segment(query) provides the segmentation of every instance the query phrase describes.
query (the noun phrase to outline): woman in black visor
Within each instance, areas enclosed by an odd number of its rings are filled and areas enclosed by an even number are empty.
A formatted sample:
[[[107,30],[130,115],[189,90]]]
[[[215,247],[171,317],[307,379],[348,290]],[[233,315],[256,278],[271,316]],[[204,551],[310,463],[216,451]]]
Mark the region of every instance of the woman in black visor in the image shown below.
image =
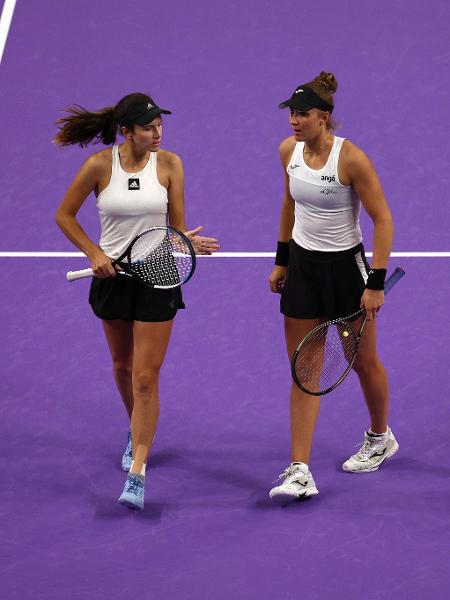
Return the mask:
[[[289,108],[293,134],[280,144],[280,155],[284,173],[285,191],[281,215],[280,233],[275,264],[269,279],[271,292],[281,293],[281,311],[284,316],[287,352],[290,359],[297,345],[312,328],[327,320],[352,314],[364,306],[368,321],[354,368],[358,376],[370,416],[370,424],[360,449],[341,466],[345,471],[354,473],[373,472],[398,450],[398,444],[388,424],[388,384],[385,370],[378,357],[376,347],[376,316],[384,301],[384,281],[393,238],[393,220],[375,170],[365,153],[350,141],[334,135],[335,126],[331,117],[334,106],[333,96],[338,86],[334,74],[322,72],[318,77],[296,89],[289,99],[280,104],[280,108]],[[283,481],[269,492],[275,502],[284,503],[301,498],[316,495],[318,491],[309,467],[313,436],[320,405],[319,397],[306,394],[293,383],[290,396],[291,418],[291,463],[280,476]],[[373,222],[374,228],[372,266],[366,262],[359,221],[361,203]],[[331,436],[339,435],[339,425]]]
[[[109,147],[90,156],[76,175],[56,213],[56,222],[68,238],[88,257],[95,275],[92,281],[89,299],[93,311],[101,320],[112,359],[115,381],[131,423],[128,445],[122,458],[122,468],[129,473],[119,502],[134,508],[143,508],[146,465],[156,430],[159,412],[158,381],[177,310],[184,307],[180,289],[161,290],[145,287],[131,278],[118,275],[111,261],[119,257],[137,235],[154,226],[169,224],[187,234],[197,254],[211,254],[219,249],[218,240],[200,235],[201,227],[187,232],[184,214],[184,190],[182,161],[178,155],[161,148],[163,118],[171,112],[160,108],[149,95],[134,92],[124,97],[114,106],[92,113],[78,106],[69,108],[67,115],[59,120],[60,130],[54,142],[61,146],[102,142]],[[76,217],[79,210],[91,192],[95,193],[101,228],[101,241],[97,245],[83,230]],[[115,144],[118,131],[123,137],[122,143]]]

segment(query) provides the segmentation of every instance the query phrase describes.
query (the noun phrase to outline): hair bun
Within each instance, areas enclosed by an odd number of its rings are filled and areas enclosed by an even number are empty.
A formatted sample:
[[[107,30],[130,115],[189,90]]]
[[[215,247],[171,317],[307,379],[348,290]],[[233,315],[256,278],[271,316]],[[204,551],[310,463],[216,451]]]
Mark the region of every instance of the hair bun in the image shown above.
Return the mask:
[[[314,81],[323,86],[324,90],[328,94],[326,95],[331,95],[335,93],[337,89],[338,85],[335,77],[333,73],[329,72],[322,71],[318,77],[316,77]]]

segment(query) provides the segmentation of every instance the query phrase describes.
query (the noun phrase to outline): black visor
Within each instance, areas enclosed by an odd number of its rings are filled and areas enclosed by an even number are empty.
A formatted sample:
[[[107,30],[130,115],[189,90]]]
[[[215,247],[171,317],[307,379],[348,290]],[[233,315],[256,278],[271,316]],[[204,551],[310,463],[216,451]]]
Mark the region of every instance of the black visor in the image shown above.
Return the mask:
[[[305,112],[313,108],[317,108],[323,111],[327,111],[331,114],[333,110],[334,106],[325,101],[309,87],[305,86],[298,86],[289,99],[279,104],[279,108],[288,108],[301,112]]]
[[[157,106],[152,102],[146,101],[131,107],[123,116],[122,114],[119,120],[119,125],[134,125],[132,124],[144,125],[148,124],[161,114],[172,114],[172,112]]]

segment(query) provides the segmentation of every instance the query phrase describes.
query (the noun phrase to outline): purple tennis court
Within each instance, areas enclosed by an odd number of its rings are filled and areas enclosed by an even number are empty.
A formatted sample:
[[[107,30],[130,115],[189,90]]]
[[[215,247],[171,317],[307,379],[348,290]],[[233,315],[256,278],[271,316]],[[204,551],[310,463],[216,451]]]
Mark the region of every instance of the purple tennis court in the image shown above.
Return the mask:
[[[160,599],[325,599],[336,596],[352,600],[447,598],[449,585],[449,536],[448,397],[449,213],[446,200],[449,149],[445,110],[450,92],[448,27],[450,8],[444,1],[296,3],[249,0],[242,2],[150,2],[17,0],[0,67],[2,115],[2,230],[0,263],[2,270],[2,387],[0,451],[3,481],[1,498],[0,597],[7,600],[118,599],[131,596]],[[289,461],[289,364],[286,358],[278,295],[269,293],[268,280],[277,238],[283,186],[277,146],[290,132],[287,115],[276,107],[297,85],[325,69],[335,73],[339,84],[336,100],[337,135],[348,137],[367,152],[378,172],[395,220],[396,232],[389,270],[402,265],[407,275],[390,295],[379,317],[379,351],[390,378],[391,424],[401,447],[399,453],[376,473],[357,476],[342,472],[341,466],[368,426],[363,397],[354,374],[322,402],[311,465],[320,490],[318,498],[280,508],[269,501],[268,490]],[[145,510],[137,514],[116,503],[125,478],[119,464],[129,426],[112,376],[110,355],[100,325],[87,304],[89,281],[66,282],[65,272],[89,266],[82,256],[63,256],[76,250],[57,229],[53,215],[76,171],[95,147],[59,149],[52,145],[55,120],[66,106],[76,103],[91,109],[108,106],[133,91],[148,92],[174,113],[165,120],[163,146],[183,157],[186,181],[186,219],[190,228],[203,224],[206,234],[220,238],[221,253],[199,259],[195,277],[182,289],[187,309],[178,314],[160,382],[161,416],[147,476]],[[100,236],[94,196],[87,200],[78,217],[93,240]],[[362,223],[366,248],[372,250],[372,227],[365,216]],[[3,3],[2,26],[13,1]]]

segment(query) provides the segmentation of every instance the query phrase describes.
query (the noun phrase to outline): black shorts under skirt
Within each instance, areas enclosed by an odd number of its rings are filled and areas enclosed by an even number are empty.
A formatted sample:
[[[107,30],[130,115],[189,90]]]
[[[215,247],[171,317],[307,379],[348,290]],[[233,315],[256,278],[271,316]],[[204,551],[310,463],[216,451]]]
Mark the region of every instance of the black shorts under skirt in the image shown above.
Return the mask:
[[[90,289],[89,301],[95,315],[104,320],[114,320],[118,319],[127,321],[160,322],[172,320],[176,314],[177,310],[185,308],[182,297],[181,289],[177,288],[166,290],[155,289],[146,286],[134,278],[124,275],[119,275],[108,278],[93,278]]]
[[[290,244],[289,263],[287,277],[281,294],[280,309],[284,316],[301,319],[308,319],[325,317],[329,319],[346,316],[359,310],[361,298],[364,291],[368,272],[370,268],[367,262],[362,243],[348,250],[333,252],[310,251],[302,248],[291,239]]]

